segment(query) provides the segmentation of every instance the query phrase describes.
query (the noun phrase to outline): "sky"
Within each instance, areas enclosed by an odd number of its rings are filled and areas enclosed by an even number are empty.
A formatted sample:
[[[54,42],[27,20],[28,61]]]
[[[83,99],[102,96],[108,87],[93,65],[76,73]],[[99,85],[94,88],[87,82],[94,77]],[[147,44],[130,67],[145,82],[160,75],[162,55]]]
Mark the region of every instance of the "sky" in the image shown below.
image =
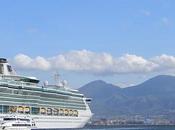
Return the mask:
[[[123,87],[132,86],[140,83],[156,75],[162,74],[175,75],[175,15],[174,0],[89,0],[85,1],[81,0],[32,0],[28,1],[16,0],[8,0],[4,1],[0,0],[0,56],[7,58],[19,74],[35,76],[43,81],[48,80],[49,82],[53,82],[54,73],[60,72],[61,79],[66,79],[71,87],[78,88],[87,83],[94,80],[102,80]]]

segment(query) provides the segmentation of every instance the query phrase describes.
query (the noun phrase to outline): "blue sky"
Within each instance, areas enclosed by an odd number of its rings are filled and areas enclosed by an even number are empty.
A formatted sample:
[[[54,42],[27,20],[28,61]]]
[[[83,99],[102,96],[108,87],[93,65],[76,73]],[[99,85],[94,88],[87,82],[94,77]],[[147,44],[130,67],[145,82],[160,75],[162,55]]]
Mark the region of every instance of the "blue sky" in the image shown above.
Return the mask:
[[[150,59],[155,59],[156,55],[160,58],[153,63],[160,66],[154,72],[154,67],[150,70],[147,68],[143,68],[137,71],[138,70],[133,69],[126,72],[120,72],[118,70],[109,70],[105,68],[105,73],[104,72],[96,74],[93,67],[89,68],[87,73],[87,67],[83,67],[84,63],[80,65],[82,69],[77,71],[77,68],[69,69],[63,65],[58,67],[52,67],[52,69],[45,70],[35,67],[30,68],[25,66],[16,65],[18,72],[33,75],[33,74],[42,79],[49,79],[53,72],[58,70],[63,76],[63,77],[69,81],[71,86],[79,87],[87,82],[98,79],[102,79],[108,82],[125,86],[139,83],[153,76],[160,74],[174,74],[174,70],[175,40],[175,15],[174,0],[107,0],[90,0],[86,1],[78,0],[36,0],[25,1],[17,0],[7,0],[5,1],[0,1],[0,47],[1,57],[6,57],[13,62],[14,57],[19,54],[24,54],[34,60],[38,55],[47,60],[58,55],[64,54],[70,56],[69,52],[76,51],[84,52],[87,54],[92,53],[95,57],[101,59],[95,54],[100,55],[105,52],[118,61],[123,55],[125,59],[129,59],[124,56],[127,54],[138,56],[150,62]],[[162,65],[162,59],[169,64]],[[111,74],[106,74],[108,71],[112,71]],[[166,54],[164,57],[160,57],[164,54]],[[94,60],[92,64],[96,64]],[[149,71],[143,71],[145,69]]]

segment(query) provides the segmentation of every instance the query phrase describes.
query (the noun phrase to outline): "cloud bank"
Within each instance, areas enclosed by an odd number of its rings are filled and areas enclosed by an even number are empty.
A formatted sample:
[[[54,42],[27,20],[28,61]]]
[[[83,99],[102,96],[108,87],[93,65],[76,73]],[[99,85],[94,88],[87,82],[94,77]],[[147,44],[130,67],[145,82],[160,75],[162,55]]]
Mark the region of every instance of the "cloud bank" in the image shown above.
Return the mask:
[[[24,54],[20,54],[16,55],[13,59],[13,63],[14,63],[16,67],[23,69],[32,69],[48,71],[49,70],[63,70],[80,72],[84,72],[94,74],[119,74],[138,73],[149,73],[157,71],[168,71],[172,69],[174,69],[175,71],[175,57],[163,54],[163,55],[153,57],[149,59],[146,59],[140,56],[128,54],[126,54],[120,57],[114,57],[108,53],[98,53],[86,50],[80,50],[78,51],[72,51],[52,57],[46,58],[39,56],[32,58]]]

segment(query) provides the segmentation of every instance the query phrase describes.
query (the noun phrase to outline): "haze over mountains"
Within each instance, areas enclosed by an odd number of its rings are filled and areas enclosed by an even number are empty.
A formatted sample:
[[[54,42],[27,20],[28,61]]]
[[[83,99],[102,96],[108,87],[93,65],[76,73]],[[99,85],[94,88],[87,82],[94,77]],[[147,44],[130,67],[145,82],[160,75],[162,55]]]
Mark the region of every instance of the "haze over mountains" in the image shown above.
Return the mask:
[[[161,75],[150,79],[138,85],[126,88],[121,88],[117,86],[110,84],[100,80],[97,80],[89,83],[85,85],[79,89],[86,97],[89,97],[93,99],[91,104],[90,105],[92,111],[95,115],[95,117],[106,117],[110,118],[115,116],[124,115],[141,115],[145,116],[154,115],[174,115],[175,113],[175,77],[173,76]]]

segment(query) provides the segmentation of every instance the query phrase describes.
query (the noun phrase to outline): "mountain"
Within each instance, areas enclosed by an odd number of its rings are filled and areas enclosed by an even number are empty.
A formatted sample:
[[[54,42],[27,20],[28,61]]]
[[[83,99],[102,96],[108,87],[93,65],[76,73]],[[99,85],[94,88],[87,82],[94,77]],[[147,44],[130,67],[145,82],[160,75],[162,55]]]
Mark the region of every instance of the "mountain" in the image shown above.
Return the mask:
[[[175,88],[175,77],[173,76],[163,75],[159,75],[161,76],[157,76],[146,81],[141,84],[139,84],[139,85],[127,88],[125,88],[125,91],[129,93],[127,94],[132,94],[133,96],[136,95],[134,96],[149,95],[157,95],[162,96],[167,93],[172,95],[173,94],[174,96]]]
[[[143,115],[152,115],[175,114],[175,77],[173,76],[161,75],[150,79],[146,81],[139,85],[126,88],[121,88],[117,86],[110,84],[107,83],[103,81],[99,80],[91,82],[85,85],[79,89],[86,97],[88,97],[92,98],[92,102],[90,105],[91,108],[93,113],[95,113],[95,117],[112,117],[120,115],[138,115],[136,114]]]
[[[115,95],[121,91],[121,88],[117,86],[110,84],[107,83],[101,80],[95,80],[97,81],[93,81],[80,88],[79,90],[87,96],[91,97],[92,98],[101,100],[102,99],[110,96]]]
[[[87,84],[79,89],[86,97],[89,97],[93,99],[91,104],[90,105],[91,108],[94,114],[95,112],[96,116],[101,115],[109,115],[109,111],[106,111],[112,109],[108,105],[112,98],[115,97],[116,100],[122,98],[123,98],[123,96],[121,92],[122,89],[120,87],[110,84],[107,83],[101,80],[98,80],[91,82]]]

